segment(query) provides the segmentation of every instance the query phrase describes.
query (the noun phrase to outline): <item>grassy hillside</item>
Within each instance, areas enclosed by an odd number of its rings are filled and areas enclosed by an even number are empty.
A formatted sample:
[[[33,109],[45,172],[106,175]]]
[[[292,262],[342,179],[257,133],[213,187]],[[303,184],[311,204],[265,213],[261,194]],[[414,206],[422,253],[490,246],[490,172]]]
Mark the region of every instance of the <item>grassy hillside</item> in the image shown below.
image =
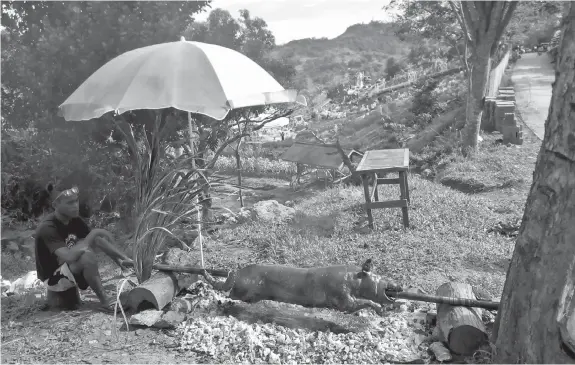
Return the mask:
[[[346,72],[353,79],[357,71],[363,71],[374,79],[385,76],[386,62],[389,57],[401,57],[407,53],[411,44],[409,41],[402,41],[396,36],[393,24],[374,21],[368,24],[358,24],[351,26],[341,35],[333,39],[304,39],[292,41],[275,49],[272,54],[273,57],[291,61],[295,65],[297,70],[296,83],[300,88],[310,90],[317,86],[324,88],[346,82]]]

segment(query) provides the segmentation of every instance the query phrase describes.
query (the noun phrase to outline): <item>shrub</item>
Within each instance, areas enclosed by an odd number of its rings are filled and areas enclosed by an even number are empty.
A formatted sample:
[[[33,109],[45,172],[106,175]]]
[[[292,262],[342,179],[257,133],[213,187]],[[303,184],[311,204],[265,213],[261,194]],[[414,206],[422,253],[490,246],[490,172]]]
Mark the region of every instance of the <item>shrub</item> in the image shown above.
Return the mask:
[[[403,71],[405,70],[405,65],[393,57],[391,57],[387,59],[386,68],[386,80],[389,80],[395,77]]]
[[[2,159],[2,207],[8,209],[11,215],[27,220],[30,216],[30,200],[33,206],[34,196],[49,183],[54,183],[57,190],[76,184],[87,198],[86,205],[95,206],[103,196],[109,194],[119,197],[126,197],[133,188],[129,169],[123,168],[127,161],[127,156],[121,145],[117,144],[100,145],[91,140],[91,134],[78,132],[74,127],[64,129],[56,128],[50,131],[38,130],[33,128],[2,130],[2,146],[9,146],[9,152]],[[23,199],[28,201],[25,205]]]
[[[258,176],[271,175],[282,178],[289,178],[297,173],[295,163],[279,160],[272,160],[260,157],[241,157],[242,173],[247,175]],[[235,157],[227,156],[221,156],[216,163],[216,170],[229,173],[236,173],[237,171]]]

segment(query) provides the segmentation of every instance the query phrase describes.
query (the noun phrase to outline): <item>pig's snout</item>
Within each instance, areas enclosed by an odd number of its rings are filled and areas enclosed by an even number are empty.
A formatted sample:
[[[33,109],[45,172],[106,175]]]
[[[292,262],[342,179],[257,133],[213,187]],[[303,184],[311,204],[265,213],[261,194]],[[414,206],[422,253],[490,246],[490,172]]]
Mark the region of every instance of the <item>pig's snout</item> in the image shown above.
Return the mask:
[[[397,292],[402,292],[403,290],[402,286],[398,284],[395,282],[391,281],[386,283],[386,290]]]

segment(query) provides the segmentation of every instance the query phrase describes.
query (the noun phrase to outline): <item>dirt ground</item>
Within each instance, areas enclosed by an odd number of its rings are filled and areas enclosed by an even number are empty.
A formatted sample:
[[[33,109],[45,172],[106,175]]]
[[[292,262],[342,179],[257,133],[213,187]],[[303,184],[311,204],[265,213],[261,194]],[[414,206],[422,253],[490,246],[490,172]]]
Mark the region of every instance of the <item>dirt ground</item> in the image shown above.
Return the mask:
[[[317,192],[326,189],[326,182],[322,175],[317,176],[313,173],[301,179],[301,185],[297,188],[290,187],[289,181],[265,177],[242,177],[242,191],[244,206],[248,208],[259,201],[274,199],[283,205],[287,201],[297,202],[313,195]],[[213,200],[213,206],[221,206],[230,209],[234,212],[240,210],[240,204],[238,192],[238,188],[227,185],[218,188]],[[223,178],[223,183],[230,184],[237,184],[237,176],[218,174],[219,177]]]
[[[27,295],[18,295],[1,298],[1,321],[2,363],[186,363],[192,363],[201,361],[194,352],[176,352],[175,330],[165,330],[142,328],[131,328],[127,332],[120,312],[115,320],[113,315],[102,313],[95,310],[98,302],[92,291],[82,292],[83,305],[78,311],[56,312],[43,310],[44,302],[43,291],[32,292]],[[312,195],[318,190],[325,188],[324,181],[307,181],[305,187],[298,191],[293,191],[286,180],[256,177],[243,177],[245,207],[250,207],[257,201],[275,199],[281,203],[300,200]],[[212,258],[216,257],[220,266],[229,267],[255,262],[255,255],[237,243],[229,242],[212,242],[207,248],[206,253]],[[106,257],[99,255],[103,263],[100,270],[106,290],[112,295],[116,294],[117,284],[121,278],[119,269]],[[2,278],[12,279],[21,276],[34,268],[33,260],[25,260],[21,257],[22,264],[14,265],[10,256],[2,254]],[[225,207],[233,211],[239,211],[240,205],[236,188],[225,186],[215,196],[222,198],[214,201],[214,205]],[[17,235],[18,230],[25,230],[31,228],[22,226],[3,229],[2,237]],[[224,176],[226,183],[235,183],[237,178],[233,176]],[[211,260],[207,259],[206,266],[212,265]]]
[[[120,311],[114,321],[114,315],[97,311],[98,300],[90,289],[81,293],[83,305],[79,310],[57,312],[44,310],[44,297],[36,298],[34,294],[43,295],[43,291],[32,292],[27,295],[1,297],[1,321],[2,363],[151,363],[195,363],[199,361],[193,352],[176,352],[175,330],[162,330],[130,326],[127,332]],[[235,244],[216,243],[211,245],[206,252],[212,258],[225,257],[226,266],[254,259],[247,250]],[[115,297],[121,278],[120,271],[109,259],[99,254],[102,264],[100,270],[107,293]],[[208,260],[205,265],[212,265]]]

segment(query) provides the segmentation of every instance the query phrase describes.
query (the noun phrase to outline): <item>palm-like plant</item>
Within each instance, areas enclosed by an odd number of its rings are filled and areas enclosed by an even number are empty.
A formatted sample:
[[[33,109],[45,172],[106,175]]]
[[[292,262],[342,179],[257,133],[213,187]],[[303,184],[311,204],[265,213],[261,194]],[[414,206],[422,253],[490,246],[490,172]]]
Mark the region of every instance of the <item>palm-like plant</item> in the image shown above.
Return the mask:
[[[194,221],[199,208],[195,201],[207,181],[201,169],[192,169],[191,159],[195,157],[183,155],[178,158],[170,159],[165,152],[165,147],[162,143],[171,129],[167,126],[172,123],[177,125],[176,117],[163,111],[155,111],[154,123],[150,123],[151,130],[143,131],[146,133],[135,133],[134,128],[123,119],[116,121],[118,127],[124,136],[127,143],[135,176],[136,194],[136,202],[133,216],[135,224],[134,245],[134,265],[137,277],[140,283],[146,280],[151,276],[153,261],[155,256],[162,246],[167,237],[173,237],[186,247],[185,243],[173,234],[173,228],[185,221]],[[139,144],[137,135],[144,135]]]

